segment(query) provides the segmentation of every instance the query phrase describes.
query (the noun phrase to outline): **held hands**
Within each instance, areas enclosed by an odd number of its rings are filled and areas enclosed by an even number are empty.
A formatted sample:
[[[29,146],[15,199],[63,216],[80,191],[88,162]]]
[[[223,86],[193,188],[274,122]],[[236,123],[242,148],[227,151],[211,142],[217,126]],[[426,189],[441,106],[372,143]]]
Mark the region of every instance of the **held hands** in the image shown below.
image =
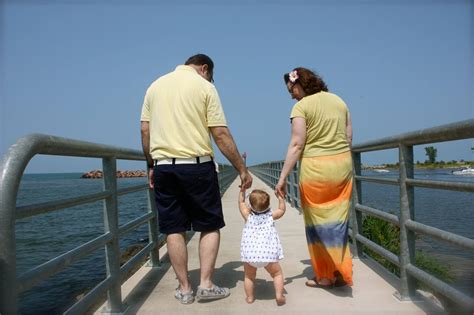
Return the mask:
[[[240,174],[241,181],[241,185],[239,186],[241,190],[241,192],[244,192],[245,194],[245,190],[251,187],[253,179],[248,170],[245,170],[245,172]]]
[[[275,194],[277,197],[278,198],[283,198],[283,200],[286,196],[286,190],[287,184],[286,179],[281,179],[280,177],[280,179],[275,187]]]
[[[239,202],[241,203],[245,203],[245,197],[246,189],[241,189],[239,193]]]

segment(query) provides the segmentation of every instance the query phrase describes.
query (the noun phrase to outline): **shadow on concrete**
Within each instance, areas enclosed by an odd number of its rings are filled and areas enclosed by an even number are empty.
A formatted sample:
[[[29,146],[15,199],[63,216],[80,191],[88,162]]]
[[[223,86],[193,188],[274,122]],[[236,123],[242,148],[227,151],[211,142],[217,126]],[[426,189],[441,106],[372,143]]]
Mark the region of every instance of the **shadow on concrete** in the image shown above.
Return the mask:
[[[397,276],[390,272],[376,261],[370,257],[363,255],[365,256],[359,260],[366,265],[378,275],[386,282],[392,286],[395,290],[393,295],[400,303],[404,303],[411,302],[419,308],[428,314],[433,315],[443,315],[448,313],[453,314],[459,315],[470,314],[468,313],[464,313],[459,310],[452,312],[447,312],[440,303],[437,299],[436,296],[428,292],[424,292],[421,295],[419,291],[413,300],[405,301],[399,300],[396,293],[399,289],[400,285],[400,280]]]
[[[231,289],[236,287],[238,281],[243,281],[244,277],[244,272],[236,270],[238,268],[243,264],[238,261],[232,261],[226,263],[220,267],[215,269],[212,279],[215,284],[219,286],[227,287]],[[189,277],[192,285],[195,292],[197,291],[197,287],[200,281],[200,269],[189,270]]]
[[[243,262],[239,261],[231,261],[214,270],[213,281],[216,285],[226,287],[230,289],[236,288],[238,282],[244,282],[244,271],[240,270],[236,270],[243,266]],[[268,281],[260,277],[267,272],[264,268],[259,268],[257,271],[257,277],[255,281],[254,294],[256,300],[270,300],[275,298],[275,293],[273,281]],[[194,269],[189,272],[190,280],[193,285],[193,290],[196,292],[200,279],[200,269]]]
[[[127,296],[124,301],[124,304],[126,308],[125,314],[135,314],[139,311],[141,307],[146,301],[156,287],[164,276],[168,271],[171,266],[168,256],[166,255],[161,261],[160,267],[150,268],[150,270],[138,283],[134,288]]]
[[[160,259],[160,266],[158,267],[150,268],[150,271],[144,276],[127,296],[124,300],[124,305],[126,309],[124,314],[129,315],[137,313],[159,283],[171,267],[171,263],[167,253]],[[186,233],[186,245],[191,240],[195,233],[191,231]],[[170,295],[174,292],[169,292]]]
[[[285,278],[285,285],[290,283],[296,279],[306,278],[307,280],[314,279],[315,276],[312,267],[311,262],[308,258],[307,260],[301,260],[300,262],[304,265],[309,265],[303,270],[301,275]],[[308,289],[321,290],[326,290],[327,292],[339,297],[346,297],[353,298],[352,292],[352,288],[348,286],[341,287],[321,288],[315,287],[317,288],[312,288],[308,287]]]

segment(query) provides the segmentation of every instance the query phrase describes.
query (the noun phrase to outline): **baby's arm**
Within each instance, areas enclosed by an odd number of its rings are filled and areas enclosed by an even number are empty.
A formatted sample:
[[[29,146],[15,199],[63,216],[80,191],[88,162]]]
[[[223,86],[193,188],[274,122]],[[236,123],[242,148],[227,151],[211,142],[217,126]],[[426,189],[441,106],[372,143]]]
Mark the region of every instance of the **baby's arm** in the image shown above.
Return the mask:
[[[285,199],[279,195],[277,196],[279,203],[278,209],[272,212],[272,216],[274,220],[276,220],[282,217],[284,214],[286,210],[286,206]]]
[[[245,202],[245,190],[239,192],[239,199],[238,201],[239,205],[239,209],[241,214],[246,222],[250,212],[250,211],[246,205]]]

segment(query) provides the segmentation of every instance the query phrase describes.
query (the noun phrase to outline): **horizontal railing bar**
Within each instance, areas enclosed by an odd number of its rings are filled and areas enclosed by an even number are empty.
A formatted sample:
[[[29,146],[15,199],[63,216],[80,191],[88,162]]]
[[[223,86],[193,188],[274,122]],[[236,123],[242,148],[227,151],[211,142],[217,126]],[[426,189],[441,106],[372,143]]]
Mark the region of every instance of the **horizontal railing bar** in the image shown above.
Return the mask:
[[[415,232],[422,234],[427,235],[432,237],[467,249],[474,250],[474,240],[469,238],[465,237],[449,232],[430,226],[412,220],[408,220],[405,225],[409,229]]]
[[[99,158],[114,157],[117,159],[130,160],[145,160],[145,158],[142,151],[95,143],[70,139],[66,138],[40,134],[31,134],[25,137],[29,137],[30,141],[38,143],[36,154],[84,157],[95,157]]]
[[[267,173],[262,172],[259,170],[254,169],[250,169],[250,172],[252,172],[256,173],[257,177],[258,177],[259,174],[266,177],[269,177],[277,181],[278,179],[279,181],[279,177],[266,174]],[[296,182],[290,181],[286,183],[288,184],[287,185],[298,188],[299,186],[300,185]],[[271,186],[274,186],[274,184],[272,184],[267,181],[262,179],[265,182]]]
[[[400,226],[399,219],[397,216],[389,213],[387,213],[378,209],[373,208],[363,205],[359,204],[355,204],[355,209],[367,214],[369,214],[376,217],[389,222],[397,226]]]
[[[127,276],[129,271],[140,262],[140,260],[153,250],[157,245],[158,244],[151,242],[153,243],[149,243],[135,255],[122,266],[120,268],[120,276],[123,282]]]
[[[396,255],[379,245],[360,234],[356,234],[356,240],[379,254],[383,257],[387,259],[392,263],[399,267],[400,264],[399,259]]]
[[[426,272],[411,264],[408,264],[406,268],[409,274],[425,284],[429,286],[438,292],[459,304],[460,304],[468,308],[471,312],[474,311],[474,299],[468,296],[456,289]]]
[[[120,227],[119,228],[119,236],[122,236],[127,233],[133,230],[149,221],[151,219],[155,217],[155,213],[153,212],[149,212],[131,221]]]
[[[226,179],[230,178],[237,177],[238,174],[235,172],[236,173],[230,172],[224,174],[220,173],[219,172],[218,177],[221,177],[221,179]]]
[[[250,171],[252,172],[253,171],[264,176],[268,178],[271,178],[277,180],[280,178],[278,176],[274,176],[260,171],[259,170],[251,169]]]
[[[397,148],[401,143],[408,146],[413,145],[418,145],[463,139],[474,138],[474,119],[469,119],[463,121],[439,126],[406,133],[371,141],[366,142],[353,146],[351,150],[353,152],[359,153],[386,149]]]
[[[221,176],[221,180],[228,181],[230,181],[236,178],[238,174],[236,173],[230,173],[223,175],[219,175],[220,178]]]
[[[223,172],[225,171],[220,171],[219,174],[219,176],[222,176],[222,178],[236,177],[239,174],[235,171],[231,170],[225,173]]]
[[[117,195],[123,195],[139,191],[148,189],[149,188],[149,184],[147,182],[146,184],[142,184],[129,187],[120,189],[117,190]]]
[[[95,193],[81,196],[48,202],[22,206],[16,208],[16,220],[50,212],[70,207],[93,202],[104,199],[112,195],[110,191],[103,191],[101,192]]]
[[[76,315],[85,314],[88,309],[101,297],[105,295],[107,291],[112,285],[112,278],[107,278],[102,281],[90,291],[79,301],[72,306],[67,310],[65,311],[64,315]]]
[[[374,177],[357,175],[355,177],[356,180],[360,180],[362,181],[379,183],[384,184],[394,185],[398,185],[399,183],[399,179],[387,178]]]
[[[54,258],[24,273],[18,277],[18,283],[17,292],[19,293],[27,290],[42,281],[55,274],[76,261],[98,249],[103,246],[112,239],[112,235],[110,233],[106,233],[68,252]]]
[[[416,187],[422,187],[438,189],[449,190],[468,192],[474,192],[474,184],[472,183],[457,182],[437,181],[426,180],[414,179],[407,179],[406,182],[410,185]]]

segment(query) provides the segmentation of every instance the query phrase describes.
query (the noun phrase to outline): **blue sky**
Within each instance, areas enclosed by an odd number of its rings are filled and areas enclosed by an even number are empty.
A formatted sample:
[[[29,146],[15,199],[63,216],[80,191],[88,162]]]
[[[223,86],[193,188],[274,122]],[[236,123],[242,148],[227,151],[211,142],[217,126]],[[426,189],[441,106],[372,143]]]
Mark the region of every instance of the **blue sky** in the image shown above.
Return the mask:
[[[254,4],[250,1],[173,1],[112,1],[44,0],[36,1],[8,0],[1,2],[1,85],[0,152],[2,156],[18,138],[30,133],[41,133],[141,150],[139,120],[143,96],[150,83],[196,53],[207,53],[215,62],[215,80],[231,130],[240,150],[248,152],[248,164],[284,159],[290,134],[289,113],[294,102],[288,94],[282,79],[282,74],[300,65],[317,71],[325,80],[330,90],[342,97],[350,108],[354,130],[354,144],[384,137],[472,118],[474,113],[474,2],[466,0],[442,1],[297,1],[268,0]],[[100,167],[101,161],[90,159],[47,157],[34,157],[26,172],[85,171]],[[472,139],[452,143],[436,144],[439,160],[474,160]],[[363,155],[363,163],[372,164],[396,161],[397,153],[392,151]],[[415,160],[426,160],[423,146],[415,149]],[[136,169],[143,168],[143,164],[135,162],[118,167]],[[224,161],[221,154],[217,154],[219,161]]]

